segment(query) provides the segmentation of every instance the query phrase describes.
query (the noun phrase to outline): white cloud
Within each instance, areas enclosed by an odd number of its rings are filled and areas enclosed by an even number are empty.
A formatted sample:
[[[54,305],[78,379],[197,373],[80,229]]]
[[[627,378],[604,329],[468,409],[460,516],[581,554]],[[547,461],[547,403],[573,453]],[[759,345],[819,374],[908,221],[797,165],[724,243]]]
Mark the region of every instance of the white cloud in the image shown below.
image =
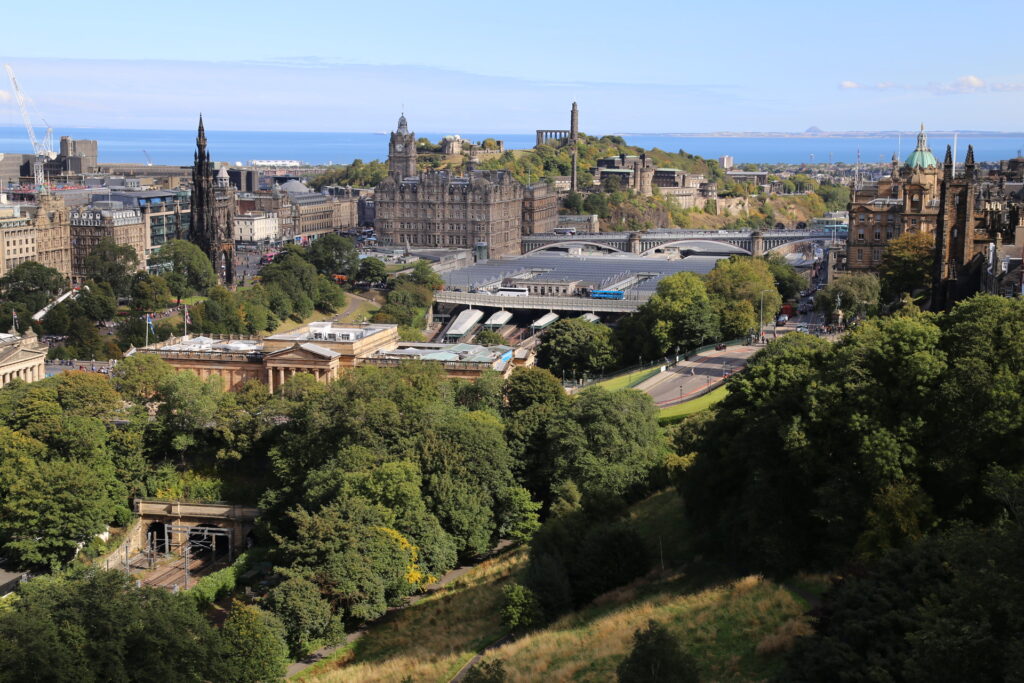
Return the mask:
[[[935,94],[966,94],[982,92],[1011,92],[1024,90],[1024,83],[989,83],[976,75],[965,75],[946,83],[910,84],[901,84],[887,81],[869,85],[847,80],[841,81],[839,85],[840,89],[857,89],[883,91],[888,90],[897,90],[927,92]]]
[[[5,90],[0,90],[0,102],[10,102],[13,98],[13,94]]]

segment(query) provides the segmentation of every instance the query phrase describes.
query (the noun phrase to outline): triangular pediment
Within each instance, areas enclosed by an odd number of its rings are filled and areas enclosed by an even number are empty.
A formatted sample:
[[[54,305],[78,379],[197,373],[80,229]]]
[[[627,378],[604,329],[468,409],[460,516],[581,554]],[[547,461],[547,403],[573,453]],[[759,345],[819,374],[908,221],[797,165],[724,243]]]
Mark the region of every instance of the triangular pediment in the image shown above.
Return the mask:
[[[327,361],[341,355],[328,349],[308,344],[301,345],[297,344],[292,346],[269,353],[266,357],[267,361],[299,360],[322,361]]]

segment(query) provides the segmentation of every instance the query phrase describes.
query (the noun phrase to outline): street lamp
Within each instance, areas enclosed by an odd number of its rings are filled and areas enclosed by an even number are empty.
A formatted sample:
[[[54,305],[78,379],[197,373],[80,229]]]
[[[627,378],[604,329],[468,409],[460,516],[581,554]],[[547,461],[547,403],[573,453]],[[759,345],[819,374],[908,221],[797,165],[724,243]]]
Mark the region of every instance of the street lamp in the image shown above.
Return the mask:
[[[763,301],[764,293],[773,291],[769,289],[763,289],[760,293],[760,314],[759,318],[758,339],[759,343],[763,336],[763,330],[764,326],[763,321]]]

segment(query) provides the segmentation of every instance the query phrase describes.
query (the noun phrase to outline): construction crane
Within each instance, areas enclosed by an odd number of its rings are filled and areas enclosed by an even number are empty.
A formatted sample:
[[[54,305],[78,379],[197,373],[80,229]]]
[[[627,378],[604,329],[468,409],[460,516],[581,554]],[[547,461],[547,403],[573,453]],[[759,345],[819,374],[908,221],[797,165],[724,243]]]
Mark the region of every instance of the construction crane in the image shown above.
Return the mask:
[[[33,162],[34,179],[36,188],[44,187],[45,181],[45,162],[56,157],[53,149],[53,130],[47,123],[46,133],[42,141],[37,139],[27,107],[25,97],[19,85],[12,68],[8,63],[4,67],[11,82],[25,127],[26,127],[35,158]]]
[[[147,166],[153,166],[153,162],[150,156],[146,150],[142,150],[145,157],[147,161]]]

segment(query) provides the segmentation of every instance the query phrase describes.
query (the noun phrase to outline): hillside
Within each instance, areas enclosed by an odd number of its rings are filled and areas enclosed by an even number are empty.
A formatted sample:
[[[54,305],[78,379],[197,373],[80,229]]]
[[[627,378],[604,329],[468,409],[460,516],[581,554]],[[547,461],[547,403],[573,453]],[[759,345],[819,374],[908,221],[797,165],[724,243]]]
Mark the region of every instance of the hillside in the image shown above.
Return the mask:
[[[588,606],[545,627],[486,652],[485,659],[501,658],[511,681],[606,681],[614,678],[614,669],[629,650],[633,632],[653,618],[666,625],[697,661],[704,679],[728,681],[761,680],[779,672],[784,654],[796,636],[808,633],[807,604],[795,591],[806,594],[806,588],[787,587],[756,576],[736,577],[693,561],[686,544],[682,502],[674,490],[660,492],[632,506],[628,518],[644,538],[659,566],[644,578],[598,597]],[[351,649],[307,672],[300,680],[324,683],[367,681],[447,681],[479,651],[505,634],[499,619],[501,588],[525,569],[527,550],[521,547],[479,565],[451,585],[374,626]],[[824,588],[822,581],[811,578],[801,584],[816,592]]]

